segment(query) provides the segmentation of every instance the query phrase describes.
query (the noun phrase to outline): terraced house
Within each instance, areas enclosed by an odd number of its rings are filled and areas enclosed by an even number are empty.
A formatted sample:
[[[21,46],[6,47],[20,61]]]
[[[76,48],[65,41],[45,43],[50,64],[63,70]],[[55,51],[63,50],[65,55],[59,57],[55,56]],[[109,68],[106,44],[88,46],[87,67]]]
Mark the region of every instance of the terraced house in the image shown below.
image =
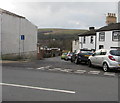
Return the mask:
[[[115,14],[113,13],[108,13],[108,14],[106,18],[106,23],[107,25],[96,30],[95,31],[94,27],[90,27],[89,31],[86,32],[81,34],[78,34],[79,38],[79,40],[80,46],[79,44],[80,49],[83,48],[97,50],[104,48],[105,49],[116,48],[120,47],[120,25],[119,21],[118,23],[116,23],[117,19]]]
[[[36,58],[37,54],[37,27],[29,21],[24,17],[10,12],[2,9],[0,9],[0,34],[1,40],[0,38],[1,46],[1,50],[2,58],[5,59],[17,59],[18,57],[31,58]]]
[[[120,23],[114,23],[112,24],[107,25],[109,26],[105,26],[101,28],[96,31],[96,35],[97,39],[96,37],[97,41],[96,39],[96,45],[97,43],[96,48],[97,50],[103,48],[108,49],[112,48],[116,48],[120,47]]]
[[[86,32],[81,34],[78,34],[79,38],[79,43],[80,45],[79,44],[80,49],[84,49],[82,48],[87,49],[97,50],[96,49],[96,32],[94,27],[89,27],[89,31]]]

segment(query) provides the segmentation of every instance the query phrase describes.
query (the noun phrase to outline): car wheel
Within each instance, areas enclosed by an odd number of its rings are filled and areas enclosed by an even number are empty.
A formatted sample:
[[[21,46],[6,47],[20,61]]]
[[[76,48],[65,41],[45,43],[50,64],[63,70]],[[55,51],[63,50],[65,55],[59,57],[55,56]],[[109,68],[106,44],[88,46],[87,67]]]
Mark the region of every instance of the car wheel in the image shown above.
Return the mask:
[[[79,63],[77,57],[74,62],[76,63],[74,64],[78,64]]]
[[[92,64],[90,60],[88,60],[88,66],[91,67],[92,67]]]
[[[109,71],[109,68],[107,63],[103,63],[103,69],[105,72]]]

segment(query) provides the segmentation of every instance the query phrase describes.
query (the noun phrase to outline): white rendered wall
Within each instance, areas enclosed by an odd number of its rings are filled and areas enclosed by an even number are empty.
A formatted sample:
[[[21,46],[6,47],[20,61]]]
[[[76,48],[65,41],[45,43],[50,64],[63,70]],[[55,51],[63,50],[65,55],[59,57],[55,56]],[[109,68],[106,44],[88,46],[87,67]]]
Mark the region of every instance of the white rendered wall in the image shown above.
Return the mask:
[[[93,36],[93,43],[90,43],[91,37],[92,36],[86,36],[86,42],[84,44],[83,41],[84,37],[82,36],[78,38],[80,39],[79,40],[80,44],[79,43],[80,47],[81,48],[94,49],[95,49],[95,36]]]
[[[2,54],[20,53],[23,52],[36,51],[37,49],[37,28],[27,20],[23,18],[18,18],[20,17],[13,16],[6,14],[2,14],[2,43],[1,41],[2,47]],[[25,38],[24,43],[21,39],[20,41],[20,35],[25,35]],[[23,49],[24,46],[24,51]]]
[[[2,54],[15,53],[19,53],[19,18],[17,17],[5,14],[2,14],[2,43],[1,41],[2,47]]]
[[[1,22],[2,18],[1,17],[1,13],[0,16],[0,59],[1,57]]]
[[[79,46],[79,40],[75,41],[75,39],[72,43],[72,52],[77,51],[80,49]]]
[[[110,47],[118,47],[118,42],[114,41],[112,41],[112,31],[106,31],[105,34],[105,41],[99,41],[99,32],[97,32],[97,50],[99,50],[99,45],[103,45],[104,47],[104,49],[110,49]]]
[[[1,61],[2,63],[1,58],[1,13],[0,15],[0,81],[2,84],[2,64]],[[0,84],[0,102],[2,103],[2,86]]]

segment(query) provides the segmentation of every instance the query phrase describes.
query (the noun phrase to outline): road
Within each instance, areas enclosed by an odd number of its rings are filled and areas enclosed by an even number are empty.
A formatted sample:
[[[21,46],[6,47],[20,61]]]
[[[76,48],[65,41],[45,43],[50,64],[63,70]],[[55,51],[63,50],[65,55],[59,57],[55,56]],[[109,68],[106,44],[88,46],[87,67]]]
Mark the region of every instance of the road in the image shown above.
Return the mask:
[[[85,64],[79,65],[74,64],[69,61],[65,61],[60,59],[59,57],[54,57],[56,58],[51,58],[32,62],[24,63],[3,64],[2,75],[3,75],[2,79],[4,80],[0,84],[3,88],[3,93],[2,91],[3,97],[3,101],[118,101],[118,73],[112,72],[108,73],[104,73],[101,69],[102,68],[95,68],[97,67],[91,68],[87,67]]]

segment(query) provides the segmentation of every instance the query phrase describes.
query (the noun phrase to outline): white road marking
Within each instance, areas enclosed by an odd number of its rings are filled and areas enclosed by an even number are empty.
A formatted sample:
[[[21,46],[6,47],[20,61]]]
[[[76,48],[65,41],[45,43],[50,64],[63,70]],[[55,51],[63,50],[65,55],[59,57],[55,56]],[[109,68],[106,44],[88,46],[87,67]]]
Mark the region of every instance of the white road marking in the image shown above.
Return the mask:
[[[115,73],[113,73],[105,72],[104,75],[113,76],[115,76]]]
[[[78,70],[73,73],[85,73],[87,71],[85,70]]]
[[[0,83],[0,85],[9,86],[18,87],[31,89],[42,90],[49,91],[60,92],[65,93],[69,93],[73,94],[77,92],[73,91],[71,91],[58,89],[52,89],[48,88],[36,87],[23,85],[13,84],[4,83]]]
[[[48,69],[51,71],[57,71],[59,70],[53,69]]]
[[[59,68],[55,68],[51,69],[48,70],[52,71],[61,71],[63,69]]]
[[[62,69],[59,71],[65,72],[69,72],[68,69]]]
[[[101,72],[99,71],[89,71],[88,74],[99,74]]]
[[[64,69],[65,71],[70,72],[73,70],[71,69]]]
[[[26,68],[29,69],[35,69],[33,68]]]
[[[68,72],[72,69],[67,69],[57,68],[53,68],[55,69],[50,69],[48,70],[55,71],[60,71],[64,72]]]
[[[43,68],[48,69],[52,66],[47,66]]]
[[[40,67],[40,68],[35,68],[39,70],[40,69],[40,70],[44,70],[44,67]]]
[[[56,70],[61,70],[61,68],[53,68]]]

